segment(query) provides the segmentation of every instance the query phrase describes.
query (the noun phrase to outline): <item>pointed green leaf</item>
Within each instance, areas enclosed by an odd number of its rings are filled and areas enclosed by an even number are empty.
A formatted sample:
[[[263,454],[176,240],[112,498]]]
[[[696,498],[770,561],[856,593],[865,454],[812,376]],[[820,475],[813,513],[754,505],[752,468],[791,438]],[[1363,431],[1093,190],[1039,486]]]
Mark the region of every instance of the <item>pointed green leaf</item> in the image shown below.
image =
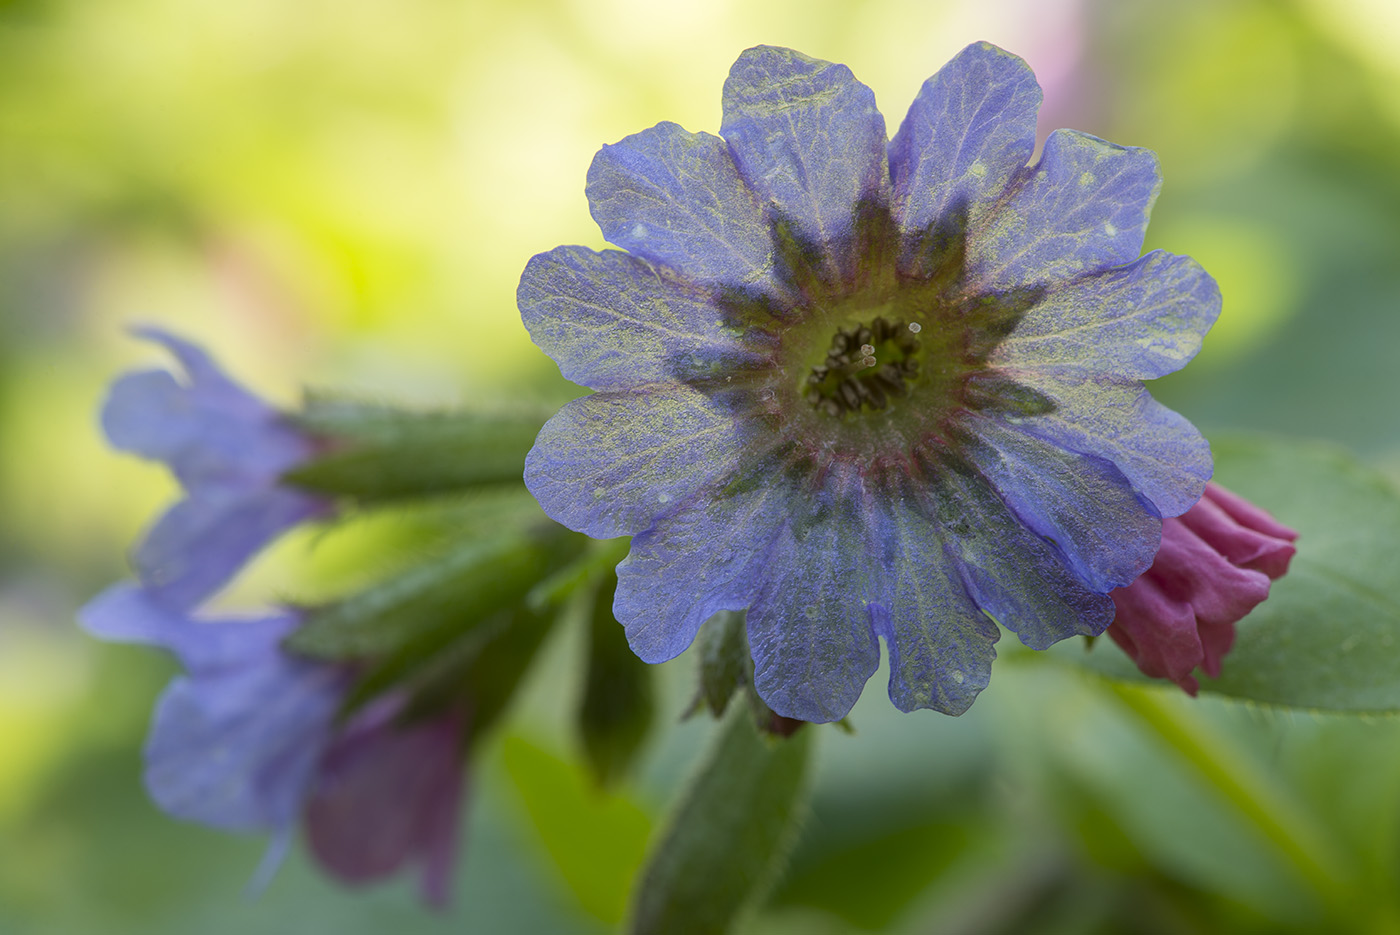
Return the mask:
[[[706,621],[697,638],[697,650],[700,660],[696,695],[687,713],[692,714],[705,707],[716,719],[723,715],[734,692],[740,688],[752,688],[753,666],[745,631],[745,616],[743,612],[723,611]]]
[[[311,462],[288,473],[284,479],[293,484],[327,494],[367,501],[380,501],[453,492],[481,485],[521,483],[525,456],[533,444],[545,417],[535,413],[416,412],[383,406],[313,399],[296,419],[309,433],[327,440],[327,450]]]
[[[636,801],[625,795],[609,792],[601,794],[584,769],[512,732],[503,739],[502,754],[503,765],[551,864],[584,912],[613,928],[621,921],[626,909],[628,886],[641,865],[652,823],[650,814]]]
[[[444,686],[449,692],[455,684],[466,702],[471,719],[473,743],[477,742],[505,712],[557,619],[554,615],[543,615],[521,608],[514,611],[508,624],[465,664],[452,671]]]
[[[697,775],[682,796],[635,886],[632,917],[626,931],[632,935],[714,935],[725,932],[743,909],[755,902],[777,875],[795,837],[806,791],[812,727],[800,730],[787,739],[759,735],[748,712],[737,706],[723,723]]]
[[[626,774],[636,758],[654,721],[655,707],[652,669],[631,651],[622,626],[613,615],[612,606],[616,588],[616,574],[610,571],[597,590],[589,620],[588,665],[583,698],[579,709],[578,726],[586,758],[599,784],[608,787]]]
[[[538,533],[511,533],[488,540],[468,540],[457,544],[439,556],[337,602],[308,612],[306,623],[289,637],[286,644],[293,652],[325,659],[377,658],[426,641],[427,651],[440,646],[461,632],[471,628],[504,609],[523,601],[525,593],[555,564],[561,553],[578,547],[573,538],[554,528]]]

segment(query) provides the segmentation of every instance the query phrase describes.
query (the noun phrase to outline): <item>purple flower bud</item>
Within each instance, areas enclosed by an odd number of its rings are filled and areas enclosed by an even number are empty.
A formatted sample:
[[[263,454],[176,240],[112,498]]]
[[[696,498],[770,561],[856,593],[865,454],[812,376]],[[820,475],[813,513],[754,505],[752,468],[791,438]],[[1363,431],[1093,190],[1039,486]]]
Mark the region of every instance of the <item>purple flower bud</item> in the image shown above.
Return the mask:
[[[187,495],[159,519],[132,556],[137,573],[150,598],[178,612],[189,610],[221,588],[261,548],[294,525],[330,512],[329,501],[280,484],[281,476],[313,455],[317,444],[286,421],[281,414],[231,381],[202,350],[157,328],[141,328],[133,333],[162,345],[176,357],[188,378],[183,382],[164,369],[125,374],[113,384],[102,411],[102,423],[111,445],[169,465]]]
[[[1284,575],[1296,550],[1293,544],[1299,534],[1275,521],[1268,513],[1212,482],[1200,500],[1186,514],[1163,521],[1161,546],[1151,567],[1130,585],[1111,592],[1117,615],[1107,631],[1147,676],[1171,679],[1194,697],[1200,687],[1192,673],[1198,666],[1210,677],[1219,677],[1223,657],[1234,643],[1235,624],[1269,595],[1270,582]]]
[[[324,868],[348,884],[359,885],[391,875],[410,862],[421,863],[423,899],[439,909],[448,903],[451,877],[456,860],[458,818],[463,790],[464,727],[454,715],[411,724],[395,723],[393,704],[370,711],[345,728],[325,753],[305,813],[305,828],[310,848]]]

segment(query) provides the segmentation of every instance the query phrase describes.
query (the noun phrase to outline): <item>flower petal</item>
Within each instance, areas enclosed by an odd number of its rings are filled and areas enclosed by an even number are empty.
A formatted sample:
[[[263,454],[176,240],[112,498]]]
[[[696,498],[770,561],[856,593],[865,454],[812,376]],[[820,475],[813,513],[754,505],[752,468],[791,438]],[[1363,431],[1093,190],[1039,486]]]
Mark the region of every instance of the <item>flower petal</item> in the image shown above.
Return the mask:
[[[202,490],[177,503],[161,517],[135,551],[132,561],[139,577],[155,598],[175,610],[190,609],[222,588],[250,558],[284,531],[326,512],[330,507],[325,501],[289,488],[267,487],[248,489],[236,487],[215,487]]]
[[[1027,432],[1031,419],[1011,427],[994,418],[971,414],[967,421],[974,438],[968,438],[962,448],[968,458],[997,491],[1004,502],[1029,529],[1053,543],[1078,578],[1092,590],[1103,593],[1128,584],[1149,567],[1160,543],[1161,520],[1149,512],[1121,471],[1102,458],[1066,451]]]
[[[1115,622],[1107,632],[1148,677],[1171,679],[1194,697],[1200,687],[1191,672],[1203,662],[1204,652],[1200,628],[1190,605],[1167,594],[1152,576],[1144,575],[1129,587],[1115,590],[1112,595],[1117,611]]]
[[[999,346],[991,362],[1015,368],[1076,370],[1086,373],[1110,372],[1131,379],[1154,379],[1180,369],[1199,351],[1203,336],[1220,314],[1221,296],[1215,281],[1192,259],[1155,250],[1130,265],[1087,276],[1052,290],[1019,321],[1013,333]]]
[[[1182,517],[1185,524],[1234,564],[1266,573],[1272,580],[1284,576],[1296,549],[1290,544],[1299,537],[1296,531],[1278,522],[1266,511],[1218,484],[1207,484],[1201,503]]]
[[[896,215],[901,228],[908,234],[977,221],[1017,172],[1025,167],[1035,148],[1037,114],[1043,97],[1031,69],[1018,57],[985,42],[968,46],[923,85],[888,150]]]
[[[838,720],[847,714],[878,667],[880,654],[874,627],[876,612],[873,602],[882,585],[882,568],[871,557],[888,551],[870,520],[875,499],[857,472],[834,466],[824,479],[819,493],[803,498],[788,498],[786,518],[756,565],[782,571],[755,576],[753,596],[747,613],[747,630],[754,667],[754,683],[759,694],[778,715],[819,723]]]
[[[902,712],[926,707],[950,715],[962,714],[988,684],[999,632],[995,622],[977,607],[955,568],[949,533],[916,504],[916,493],[905,479],[892,490],[885,491],[876,521],[881,544],[879,559],[886,595],[871,607],[875,630],[885,637],[890,656],[889,697]]]
[[[968,237],[967,268],[972,289],[981,292],[1054,283],[1127,263],[1139,257],[1151,206],[1161,186],[1157,158],[1150,150],[1115,145],[1077,131],[1057,130],[1048,137],[1041,159],[1032,172],[1016,185],[1006,201]]]
[[[137,643],[164,649],[174,654],[187,671],[199,675],[239,668],[264,657],[270,648],[276,646],[301,620],[296,614],[288,613],[243,620],[195,620],[160,603],[147,588],[124,582],[108,588],[79,611],[79,623],[91,634],[107,641]]]
[[[1224,626],[1240,620],[1268,596],[1271,581],[1264,572],[1236,566],[1211,543],[1202,538],[1183,521],[1164,525],[1161,547],[1156,561],[1147,576],[1156,582],[1169,598],[1190,606],[1197,622],[1204,626]]]
[[[682,384],[656,384],[640,392],[599,393],[571,401],[545,424],[525,462],[524,483],[550,517],[570,528],[600,539],[637,533],[706,484],[722,482],[742,457],[752,456],[755,440],[744,438],[738,422],[724,405]]]
[[[1016,380],[1053,400],[1056,410],[1020,423],[1019,429],[1058,446],[1111,461],[1141,495],[1150,501],[1163,518],[1182,514],[1198,501],[1214,469],[1208,442],[1187,419],[1156,401],[1142,384],[1107,376],[1096,378],[1073,373],[1046,373],[1030,371],[1016,374]]]
[[[691,134],[675,123],[665,122],[600,149],[589,169],[586,188],[593,216],[608,241],[648,260],[668,265],[696,282],[740,289],[768,284],[773,264],[772,242],[760,202],[740,177],[723,139],[706,133]]]
[[[298,620],[289,614],[245,621],[196,621],[159,605],[144,589],[123,584],[108,590],[84,608],[79,617],[87,630],[107,639],[148,643],[173,651],[189,673],[173,681],[159,700],[145,752],[147,786],[154,801],[171,815],[228,829],[263,830],[284,826],[295,819],[346,689],[345,674],[340,668],[287,657],[280,649],[280,642]]]
[[[267,405],[227,376],[224,372],[202,348],[163,329],[149,326],[131,328],[132,335],[159,344],[175,357],[189,378],[191,388],[231,415],[238,414],[254,417],[260,416],[268,411]]]
[[[1064,558],[1048,543],[1025,527],[981,476],[965,466],[947,459],[935,469],[937,481],[924,486],[921,494],[927,514],[937,517],[945,533],[945,549],[975,604],[1004,627],[1016,633],[1025,645],[1038,651],[1073,635],[1098,635],[1113,621],[1114,604],[1107,595],[1087,589],[1066,566]]]
[[[1108,632],[1148,676],[1171,678],[1193,696],[1199,688],[1192,672],[1198,666],[1213,678],[1220,675],[1222,660],[1235,639],[1235,624],[1269,595],[1270,580],[1286,573],[1298,533],[1278,523],[1263,510],[1214,483],[1208,483],[1200,500],[1187,513],[1163,522],[1162,543],[1151,568],[1129,586],[1112,592],[1118,615]]]
[[[207,483],[249,483],[270,481],[311,454],[311,442],[282,421],[279,413],[229,380],[201,350],[155,329],[143,329],[136,333],[157,340],[175,352],[188,373],[189,382],[183,384],[167,371],[157,370],[130,373],[115,381],[102,408],[102,424],[114,447],[167,463],[185,488],[193,489]]]
[[[145,751],[147,788],[154,802],[168,814],[230,830],[265,830],[285,825],[296,818],[346,687],[332,668],[278,658],[268,665],[208,679],[178,678],[160,698]]]
[[[522,276],[517,296],[523,322],[537,345],[557,362],[565,378],[594,389],[614,389],[702,376],[718,367],[735,368],[755,364],[758,355],[746,350],[726,327],[710,296],[692,285],[679,280],[667,270],[619,251],[595,252],[586,248],[566,246],[532,257]]]
[[[846,278],[851,276],[856,259],[849,250],[854,238],[857,203],[881,196],[886,176],[886,130],[872,91],[854,78],[848,67],[815,59],[786,48],[759,46],[741,53],[724,84],[721,130],[741,174],[758,194],[771,202],[781,220],[791,222],[800,243],[825,250],[830,273]]]
[[[746,609],[773,543],[785,523],[793,495],[781,485],[764,483],[726,496],[695,498],[634,537],[628,557],[617,567],[618,581],[613,613],[624,626],[631,649],[646,663],[660,663],[676,657],[692,643],[702,624],[720,610]]]

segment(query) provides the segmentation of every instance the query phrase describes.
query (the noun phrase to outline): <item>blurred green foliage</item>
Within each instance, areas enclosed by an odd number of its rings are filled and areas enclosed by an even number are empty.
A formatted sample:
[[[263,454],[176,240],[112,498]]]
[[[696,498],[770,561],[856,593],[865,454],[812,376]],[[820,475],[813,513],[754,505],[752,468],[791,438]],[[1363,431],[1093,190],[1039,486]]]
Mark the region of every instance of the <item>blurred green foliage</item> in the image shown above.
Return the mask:
[[[480,747],[454,915],[426,915],[404,880],[360,894],[335,889],[296,854],[263,895],[242,895],[262,845],[170,821],[146,802],[139,787],[139,746],[150,704],[171,668],[140,650],[92,645],[71,624],[77,604],[123,573],[122,551],[171,493],[158,471],[104,451],[92,418],[109,377],[150,354],[121,336],[123,323],[153,320],[203,341],[249,384],[287,402],[303,382],[408,402],[562,398],[572,391],[530,346],[513,309],[515,280],[530,254],[570,241],[601,247],[581,190],[595,148],[664,118],[714,131],[722,76],[741,48],[768,41],[845,63],[875,88],[892,128],[921,81],[967,42],[987,38],[1028,57],[1046,87],[1045,129],[1062,124],[1159,151],[1166,180],[1147,245],[1195,255],[1222,283],[1226,312],[1198,361],[1154,390],[1208,431],[1252,429],[1331,439],[1393,469],[1400,465],[1400,65],[1400,7],[1363,0],[1002,0],[998,2],[594,0],[249,0],[0,1],[0,852],[0,931],[26,934],[335,931],[603,932],[619,918],[649,830],[713,727],[704,717],[672,727],[694,688],[692,659],[660,667],[657,734],[637,780],[606,792],[591,784],[568,728],[581,690],[582,625],[556,633],[504,736]],[[813,805],[787,874],[749,932],[1154,933],[1400,930],[1400,725],[1390,719],[1346,719],[1112,685],[1065,666],[1033,665],[1008,646],[988,691],[962,719],[894,712],[876,675],[852,718],[855,735],[823,731]],[[380,547],[414,548],[424,521],[407,515],[284,542],[226,596],[233,607],[378,576]]]

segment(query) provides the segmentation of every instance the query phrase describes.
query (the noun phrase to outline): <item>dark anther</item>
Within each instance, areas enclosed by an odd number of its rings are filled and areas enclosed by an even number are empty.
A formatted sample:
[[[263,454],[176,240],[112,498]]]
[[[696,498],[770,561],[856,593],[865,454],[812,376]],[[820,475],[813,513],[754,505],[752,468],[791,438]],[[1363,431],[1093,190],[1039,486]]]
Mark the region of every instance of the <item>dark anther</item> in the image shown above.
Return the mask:
[[[891,398],[905,395],[908,390],[907,383],[918,371],[917,355],[920,345],[916,332],[903,322],[877,317],[867,325],[839,329],[834,335],[825,362],[813,367],[806,381],[805,391],[816,409],[836,418],[863,409],[881,410],[889,405]]]

